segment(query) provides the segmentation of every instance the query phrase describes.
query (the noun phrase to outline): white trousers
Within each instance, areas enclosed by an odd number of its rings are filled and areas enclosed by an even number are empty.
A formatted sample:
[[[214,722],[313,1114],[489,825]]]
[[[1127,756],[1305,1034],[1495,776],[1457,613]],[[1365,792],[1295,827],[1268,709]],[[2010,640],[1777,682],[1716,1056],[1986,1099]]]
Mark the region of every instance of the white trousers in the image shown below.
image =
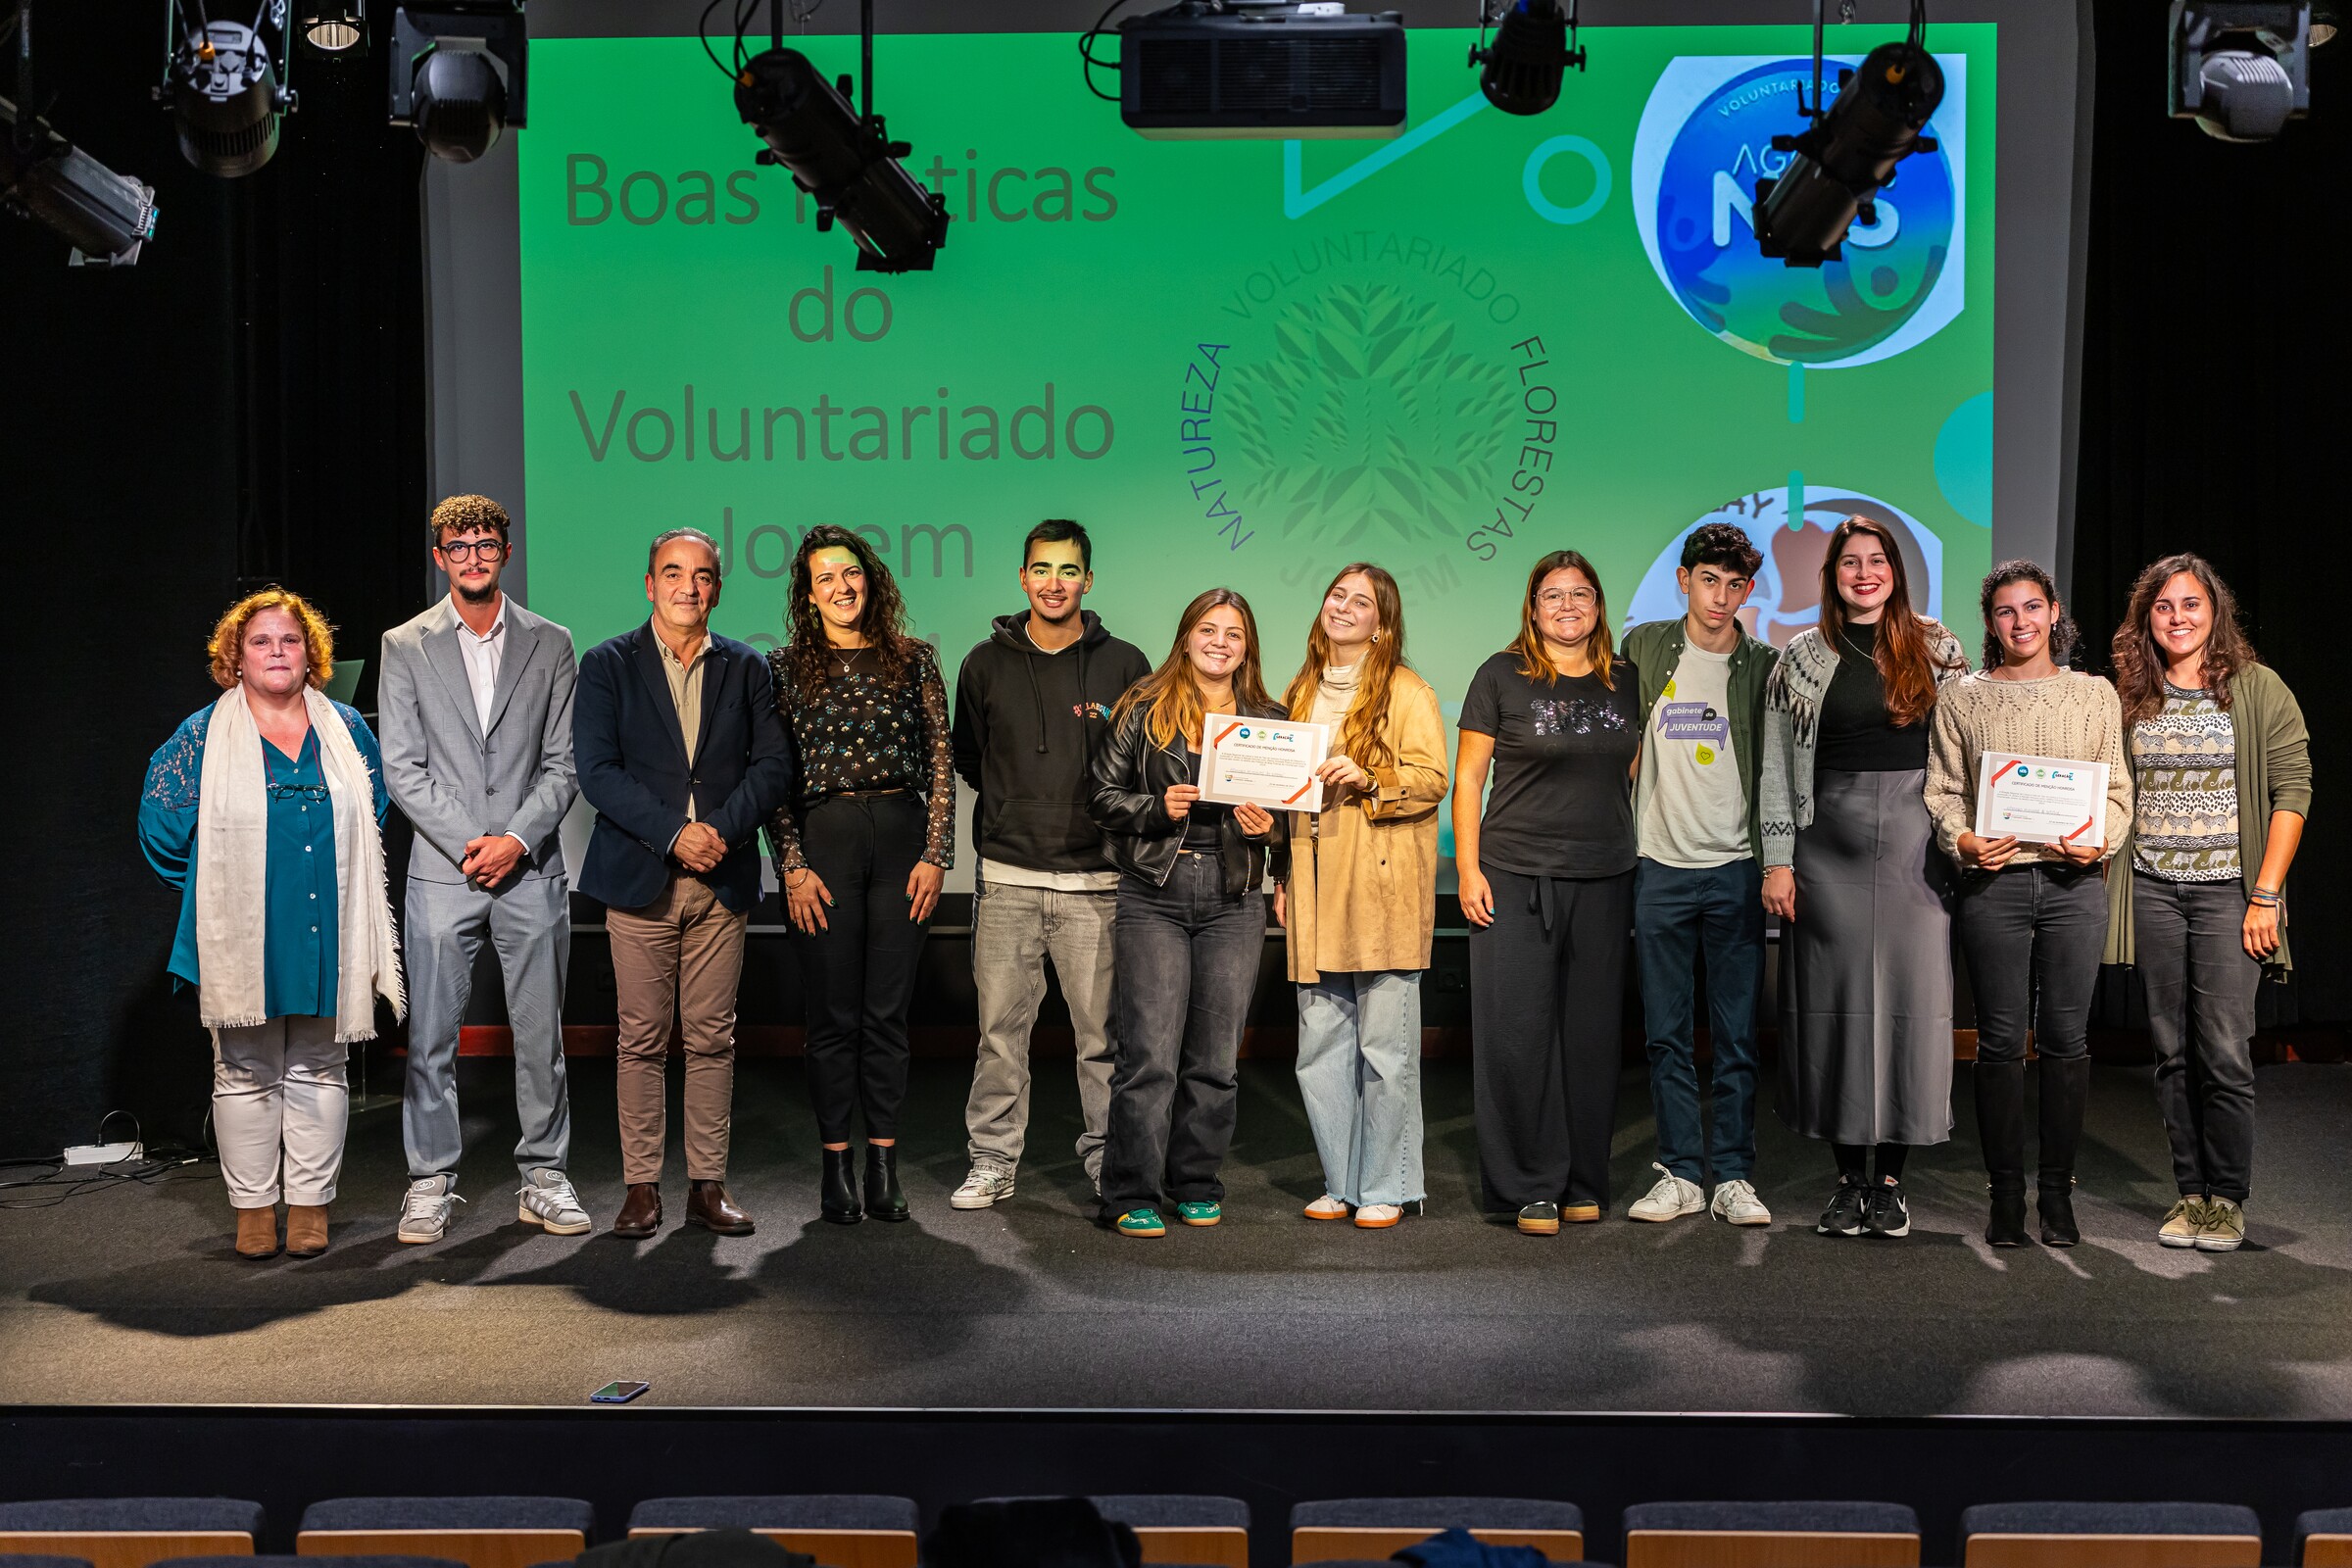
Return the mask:
[[[333,1018],[286,1015],[255,1026],[215,1030],[214,1125],[225,1186],[235,1208],[258,1208],[274,1204],[281,1195],[290,1205],[324,1206],[334,1200],[348,1121],[347,1047],[336,1042]]]

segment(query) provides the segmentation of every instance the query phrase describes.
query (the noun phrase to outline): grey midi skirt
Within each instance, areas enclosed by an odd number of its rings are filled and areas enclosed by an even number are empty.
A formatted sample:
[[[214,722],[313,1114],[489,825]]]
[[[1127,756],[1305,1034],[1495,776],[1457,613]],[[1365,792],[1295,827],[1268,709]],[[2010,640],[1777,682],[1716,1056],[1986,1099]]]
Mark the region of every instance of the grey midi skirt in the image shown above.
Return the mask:
[[[1796,837],[1793,859],[1795,921],[1784,927],[1781,954],[1782,1038],[1778,1091],[1780,1115],[1797,1133],[1840,1143],[1929,1145],[1947,1142],[1951,1127],[1953,988],[1948,902],[1953,870],[1936,843],[1923,800],[1924,772],[1822,772],[1816,777],[1814,821]]]

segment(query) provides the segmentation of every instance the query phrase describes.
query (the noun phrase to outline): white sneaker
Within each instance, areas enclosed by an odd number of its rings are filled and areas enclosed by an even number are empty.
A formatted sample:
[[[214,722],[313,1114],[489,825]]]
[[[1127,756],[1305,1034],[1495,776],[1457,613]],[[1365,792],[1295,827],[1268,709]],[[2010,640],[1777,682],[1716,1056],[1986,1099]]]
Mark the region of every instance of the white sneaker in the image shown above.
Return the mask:
[[[1661,1164],[1653,1162],[1651,1168],[1659,1172],[1661,1178],[1645,1197],[1636,1201],[1629,1210],[1629,1218],[1639,1221],[1663,1222],[1699,1211],[1706,1206],[1705,1193],[1698,1185],[1675,1176]]]
[[[1759,1199],[1751,1183],[1744,1179],[1732,1179],[1718,1183],[1710,1207],[1711,1217],[1737,1225],[1769,1225],[1772,1221],[1770,1210]]]
[[[518,1192],[518,1221],[539,1225],[551,1235],[583,1235],[592,1228],[592,1221],[578,1200],[573,1186],[561,1170],[542,1168],[531,1172]]]
[[[951,1208],[961,1210],[983,1209],[1014,1195],[1015,1179],[1013,1171],[988,1166],[973,1166],[963,1183],[950,1196]]]
[[[453,1177],[437,1176],[413,1181],[409,1184],[397,1232],[398,1242],[410,1244],[425,1244],[443,1239],[457,1201],[464,1201],[455,1191]]]
[[[1346,1219],[1348,1211],[1346,1202],[1333,1195],[1327,1193],[1303,1208],[1303,1216],[1311,1220],[1330,1221]]]

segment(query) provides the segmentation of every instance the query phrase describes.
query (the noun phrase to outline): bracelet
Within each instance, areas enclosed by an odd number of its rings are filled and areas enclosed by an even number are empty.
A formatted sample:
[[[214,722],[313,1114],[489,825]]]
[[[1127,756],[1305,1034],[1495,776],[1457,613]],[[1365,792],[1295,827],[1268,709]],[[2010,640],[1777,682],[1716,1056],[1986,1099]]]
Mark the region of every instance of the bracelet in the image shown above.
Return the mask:
[[[793,873],[787,872],[785,885],[788,891],[796,889],[802,884],[791,879]],[[805,880],[809,874],[809,868],[804,866],[798,869],[798,875]]]

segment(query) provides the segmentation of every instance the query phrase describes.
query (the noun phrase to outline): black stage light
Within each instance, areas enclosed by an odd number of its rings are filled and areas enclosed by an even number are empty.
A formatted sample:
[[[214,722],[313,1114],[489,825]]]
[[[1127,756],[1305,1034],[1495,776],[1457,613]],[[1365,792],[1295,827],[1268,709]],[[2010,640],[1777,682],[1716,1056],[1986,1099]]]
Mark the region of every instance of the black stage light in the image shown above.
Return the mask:
[[[1111,98],[1092,78],[1097,67],[1117,68],[1122,121],[1141,134],[1155,139],[1297,138],[1388,138],[1399,134],[1406,115],[1406,36],[1400,12],[1349,16],[1342,0],[1186,0],[1119,24],[1120,59],[1102,60],[1095,52],[1109,18],[1126,0],[1116,0],[1079,41],[1087,84],[1099,97]]]
[[[1841,72],[1838,97],[1801,135],[1773,137],[1773,148],[1791,154],[1779,178],[1757,180],[1753,224],[1761,253],[1794,267],[1816,267],[1840,257],[1840,244],[1857,216],[1866,224],[1876,223],[1875,195],[1892,179],[1896,164],[1913,151],[1935,151],[1935,141],[1919,134],[1939,105],[1945,87],[1940,69],[1921,42],[1886,43],[1871,51],[1856,71]]]
[[[245,176],[264,167],[276,151],[283,115],[295,107],[295,97],[285,84],[284,0],[266,0],[251,25],[241,22],[205,20],[201,5],[194,25],[175,0],[171,11],[173,38],[163,92],[171,104],[183,156],[199,171],[223,177]]]
[[[432,7],[405,6],[395,10],[390,66],[390,122],[413,126],[433,156],[459,163],[474,162],[494,148],[505,128],[526,126],[527,33],[522,0],[449,0]]]
[[[944,201],[908,174],[899,161],[911,151],[907,143],[890,141],[879,117],[861,117],[847,98],[849,79],[830,84],[805,55],[787,48],[769,48],[747,61],[736,78],[734,97],[739,114],[766,144],[757,160],[788,170],[797,187],[815,200],[820,231],[838,220],[859,246],[858,270],[888,272],[931,270],[950,223]]]
[[[2267,141],[2279,135],[2288,121],[2309,114],[2309,49],[2315,40],[2311,4],[2283,0],[2173,0],[2170,14],[2171,35],[2170,112],[2176,117],[2191,119],[2217,139],[2243,142]]]
[[[301,9],[299,30],[306,45],[316,53],[330,59],[347,60],[365,54],[368,43],[366,0],[306,0]]]
[[[136,264],[143,243],[153,235],[156,219],[153,187],[106,169],[38,120],[20,124],[16,105],[0,97],[0,208],[46,226],[73,245],[72,265],[123,266]]]
[[[1557,100],[1566,67],[1585,68],[1586,52],[1576,45],[1575,0],[1564,16],[1555,0],[1507,0],[1492,46],[1473,46],[1469,63],[1481,67],[1480,87],[1492,105],[1513,115],[1534,116],[1548,110]],[[1486,17],[1482,0],[1482,31]]]

